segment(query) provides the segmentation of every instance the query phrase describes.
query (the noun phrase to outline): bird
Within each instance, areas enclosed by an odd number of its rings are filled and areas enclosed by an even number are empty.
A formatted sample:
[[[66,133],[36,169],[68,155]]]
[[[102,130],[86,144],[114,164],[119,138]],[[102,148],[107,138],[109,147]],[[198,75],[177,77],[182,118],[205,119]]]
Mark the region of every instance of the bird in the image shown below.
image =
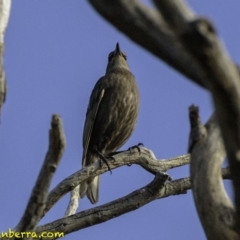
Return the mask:
[[[93,89],[89,100],[83,132],[83,143],[82,166],[85,167],[101,159],[104,160],[117,150],[129,139],[135,128],[137,120],[139,108],[139,92],[136,80],[129,68],[127,61],[127,57],[125,53],[121,51],[119,43],[117,43],[114,51],[110,52],[108,56],[108,62],[105,75],[98,80]],[[80,188],[79,193],[81,198],[87,196],[91,203],[94,204],[98,202],[99,198],[99,187],[100,175],[86,180],[80,184]]]

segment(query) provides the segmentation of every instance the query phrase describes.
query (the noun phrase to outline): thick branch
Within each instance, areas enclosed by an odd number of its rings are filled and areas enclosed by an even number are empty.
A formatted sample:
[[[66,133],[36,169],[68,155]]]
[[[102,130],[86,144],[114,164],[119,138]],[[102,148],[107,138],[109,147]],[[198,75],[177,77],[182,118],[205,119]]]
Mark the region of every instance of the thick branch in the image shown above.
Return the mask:
[[[186,23],[196,19],[195,12],[186,5],[184,0],[153,0],[153,1],[158,9],[160,14],[162,15],[165,20],[165,21],[172,30],[177,37],[180,32],[184,31],[184,27]]]
[[[238,234],[233,229],[234,226],[235,212],[233,205],[226,192],[223,183],[221,173],[221,165],[225,158],[226,154],[221,135],[220,130],[216,121],[216,117],[214,114],[208,122],[203,135],[201,130],[199,133],[202,137],[196,139],[195,144],[192,150],[190,167],[191,173],[191,179],[193,194],[197,211],[208,239],[213,240],[217,239],[221,240],[230,239],[239,239]],[[200,127],[197,129],[203,129],[204,127]],[[198,111],[195,113],[198,115]]]
[[[137,0],[114,0],[116,1],[108,0],[88,0],[89,2],[96,10],[100,14],[109,22],[122,32],[128,37],[135,42],[152,53],[189,78],[195,80],[193,81],[201,86],[207,87],[203,80],[204,76],[200,66],[192,60],[190,56],[181,46],[178,39],[171,32],[159,13],[154,9],[147,7]]]
[[[153,174],[160,172],[164,172],[172,168],[181,166],[185,165],[189,163],[189,155],[181,156],[173,159],[163,160],[157,160],[154,155],[151,151],[145,148],[140,148],[141,150],[139,153],[138,150],[133,150],[124,152],[114,155],[114,160],[109,159],[108,163],[112,170],[113,169],[120,167],[124,165],[137,164],[141,166],[148,171]],[[108,171],[108,168],[105,163],[101,168],[99,162],[96,162],[73,174],[58,184],[49,194],[45,210],[44,211],[42,217],[50,210],[59,199],[79,185],[83,181],[88,178],[93,177]]]
[[[168,23],[175,32],[176,34],[181,32],[180,39],[185,48],[192,56],[195,61],[197,61],[204,71],[205,77],[205,83],[212,93],[218,119],[220,126],[230,165],[233,176],[233,181],[235,193],[235,201],[237,213],[236,227],[240,233],[240,180],[239,176],[240,170],[240,93],[240,79],[239,70],[229,57],[218,38],[216,31],[213,26],[207,19],[197,18],[193,21],[182,21],[184,18],[182,11],[176,7],[174,0],[170,1],[164,0],[156,0],[158,8],[162,13]],[[175,10],[171,15],[164,15],[163,10],[166,6]],[[175,16],[180,16],[178,22],[174,20]]]
[[[30,198],[23,216],[21,220],[16,228],[16,231],[21,232],[30,231],[34,231],[36,226],[39,221],[44,209],[45,209],[49,186],[50,186],[51,180],[54,174],[62,156],[65,146],[65,138],[63,130],[62,121],[58,115],[53,115],[51,124],[51,128],[49,134],[49,149],[42,167],[34,187],[31,194]]]
[[[194,12],[186,5],[184,0],[153,0],[153,1],[159,10],[169,27],[175,26],[173,31],[175,34],[177,30],[181,31],[182,29],[183,23],[185,23],[194,20],[195,16]]]
[[[146,186],[137,190],[126,196],[101,206],[90,209],[65,218],[60,219],[50,223],[38,227],[36,230],[38,233],[46,231],[55,232],[62,232],[62,231],[66,234],[101,223],[107,221],[124,214],[137,209],[147,204],[152,201],[163,198],[180,194],[186,193],[187,190],[191,188],[190,179],[188,178],[184,178],[169,182],[163,184],[167,179],[168,175],[162,173],[158,173],[152,182]],[[223,169],[223,178],[229,179],[230,174],[228,169]]]
[[[198,49],[194,48],[190,49],[195,56],[195,58],[199,60],[199,62],[206,70],[207,78],[209,86],[212,92],[218,118],[227,152],[233,179],[235,194],[235,201],[237,212],[237,226],[240,234],[240,180],[239,176],[240,170],[240,99],[240,77],[237,69],[223,49],[219,42],[211,24],[205,20],[200,19],[190,24],[189,30],[184,37],[186,44],[193,41],[198,45]]]

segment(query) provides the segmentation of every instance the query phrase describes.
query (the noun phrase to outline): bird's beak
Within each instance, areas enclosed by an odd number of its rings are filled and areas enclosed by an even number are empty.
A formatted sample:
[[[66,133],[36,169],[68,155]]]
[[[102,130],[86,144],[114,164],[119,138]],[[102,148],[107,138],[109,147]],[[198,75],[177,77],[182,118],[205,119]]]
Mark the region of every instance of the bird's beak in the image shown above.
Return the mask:
[[[114,53],[114,56],[122,54],[121,53],[121,51],[119,43],[117,43],[116,46]]]

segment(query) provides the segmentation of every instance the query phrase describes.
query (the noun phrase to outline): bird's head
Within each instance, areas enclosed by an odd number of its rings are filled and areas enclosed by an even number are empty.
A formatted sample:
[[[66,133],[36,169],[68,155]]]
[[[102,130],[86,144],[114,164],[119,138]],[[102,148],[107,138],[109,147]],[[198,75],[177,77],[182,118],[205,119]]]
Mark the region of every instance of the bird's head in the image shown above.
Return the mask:
[[[119,43],[117,43],[116,46],[115,50],[109,53],[108,59],[108,63],[107,67],[106,72],[107,73],[115,68],[123,68],[129,70],[129,68],[127,62],[127,56],[121,51]]]

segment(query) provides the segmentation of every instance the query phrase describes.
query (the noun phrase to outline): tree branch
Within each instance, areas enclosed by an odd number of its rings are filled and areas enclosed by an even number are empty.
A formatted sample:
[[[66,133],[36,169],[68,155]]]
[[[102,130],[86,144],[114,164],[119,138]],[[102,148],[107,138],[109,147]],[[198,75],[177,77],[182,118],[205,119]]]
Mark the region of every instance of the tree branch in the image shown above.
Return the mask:
[[[212,24],[208,20],[201,18],[196,18],[192,21],[182,21],[184,17],[181,9],[177,8],[174,0],[170,1],[166,0],[156,0],[154,1],[170,26],[172,30],[174,30],[176,34],[180,33],[179,38],[186,50],[191,54],[194,61],[197,61],[204,71],[206,77],[204,78],[205,83],[212,93],[218,119],[227,153],[230,166],[233,177],[233,182],[235,194],[235,203],[237,212],[236,217],[236,227],[240,236],[240,180],[239,176],[240,168],[240,79],[239,70],[235,64],[231,60],[218,38],[216,31]],[[164,8],[171,8],[175,11],[170,15],[164,15]],[[174,20],[175,16],[179,16],[178,21]]]
[[[113,1],[109,0],[88,0],[90,4],[94,7],[96,11],[110,23],[132,40],[153,54],[161,59],[187,77],[194,80],[194,82],[203,87],[208,88],[204,81],[203,71],[197,62],[194,62],[190,55],[182,47],[178,39],[171,31],[161,16],[155,9],[147,7],[138,0],[117,0]]]
[[[221,166],[225,158],[226,154],[221,135],[220,130],[216,121],[216,117],[214,114],[205,127],[206,131],[203,137],[197,141],[192,150],[190,167],[191,173],[191,178],[193,194],[197,211],[208,239],[217,239],[221,240],[228,239],[239,239],[238,234],[234,230],[235,210],[225,190],[222,179],[221,172]]]
[[[194,46],[191,50],[192,52],[206,70],[207,78],[206,78],[212,93],[215,106],[225,146],[227,151],[228,159],[233,177],[233,182],[235,194],[235,200],[237,215],[236,228],[239,229],[239,235],[240,233],[240,180],[239,176],[240,170],[240,99],[240,79],[238,71],[236,67],[229,58],[221,46],[210,23],[202,19],[200,19],[190,24],[190,29],[183,38],[186,42],[186,44],[193,41],[198,45],[198,51]],[[198,52],[200,48],[202,52]]]
[[[157,160],[154,155],[150,150],[140,147],[141,151],[135,150],[127,151],[114,155],[114,160],[109,159],[108,163],[112,170],[113,169],[120,167],[124,165],[138,164],[146,170],[154,175],[159,172],[164,172],[172,168],[181,166],[185,165],[189,163],[189,155],[180,156],[176,158],[165,160]],[[42,217],[50,210],[59,199],[79,185],[85,179],[94,177],[108,171],[108,168],[105,164],[100,167],[100,162],[96,162],[78,171],[65,179],[56,186],[49,194],[45,210],[44,211]]]
[[[185,29],[184,28],[185,24],[196,19],[195,13],[186,4],[184,0],[153,0],[159,12],[165,20],[168,25],[172,30],[177,38],[179,33],[184,31]]]
[[[152,201],[167,197],[185,193],[191,186],[189,178],[184,178],[176,180],[170,182],[166,182],[169,175],[162,173],[158,172],[153,181],[144,187],[137,190],[128,195],[116,200],[98,207],[93,208],[55,221],[38,227],[36,230],[38,234],[45,231],[52,232],[63,232],[66,234],[101,223],[107,221],[124,214],[137,209],[147,204]],[[222,173],[225,179],[230,179],[230,174],[229,169],[223,169]]]
[[[49,132],[49,148],[44,162],[36,182],[31,194],[30,198],[23,216],[16,228],[16,231],[21,232],[30,231],[34,231],[36,226],[39,221],[43,211],[45,208],[48,192],[49,187],[53,176],[59,163],[63,153],[65,146],[65,138],[61,119],[57,114],[52,116],[51,128]]]
[[[64,217],[65,217],[75,214],[78,208],[79,204],[79,191],[80,185],[79,185],[76,187],[71,191],[70,198],[67,209],[64,215]]]

